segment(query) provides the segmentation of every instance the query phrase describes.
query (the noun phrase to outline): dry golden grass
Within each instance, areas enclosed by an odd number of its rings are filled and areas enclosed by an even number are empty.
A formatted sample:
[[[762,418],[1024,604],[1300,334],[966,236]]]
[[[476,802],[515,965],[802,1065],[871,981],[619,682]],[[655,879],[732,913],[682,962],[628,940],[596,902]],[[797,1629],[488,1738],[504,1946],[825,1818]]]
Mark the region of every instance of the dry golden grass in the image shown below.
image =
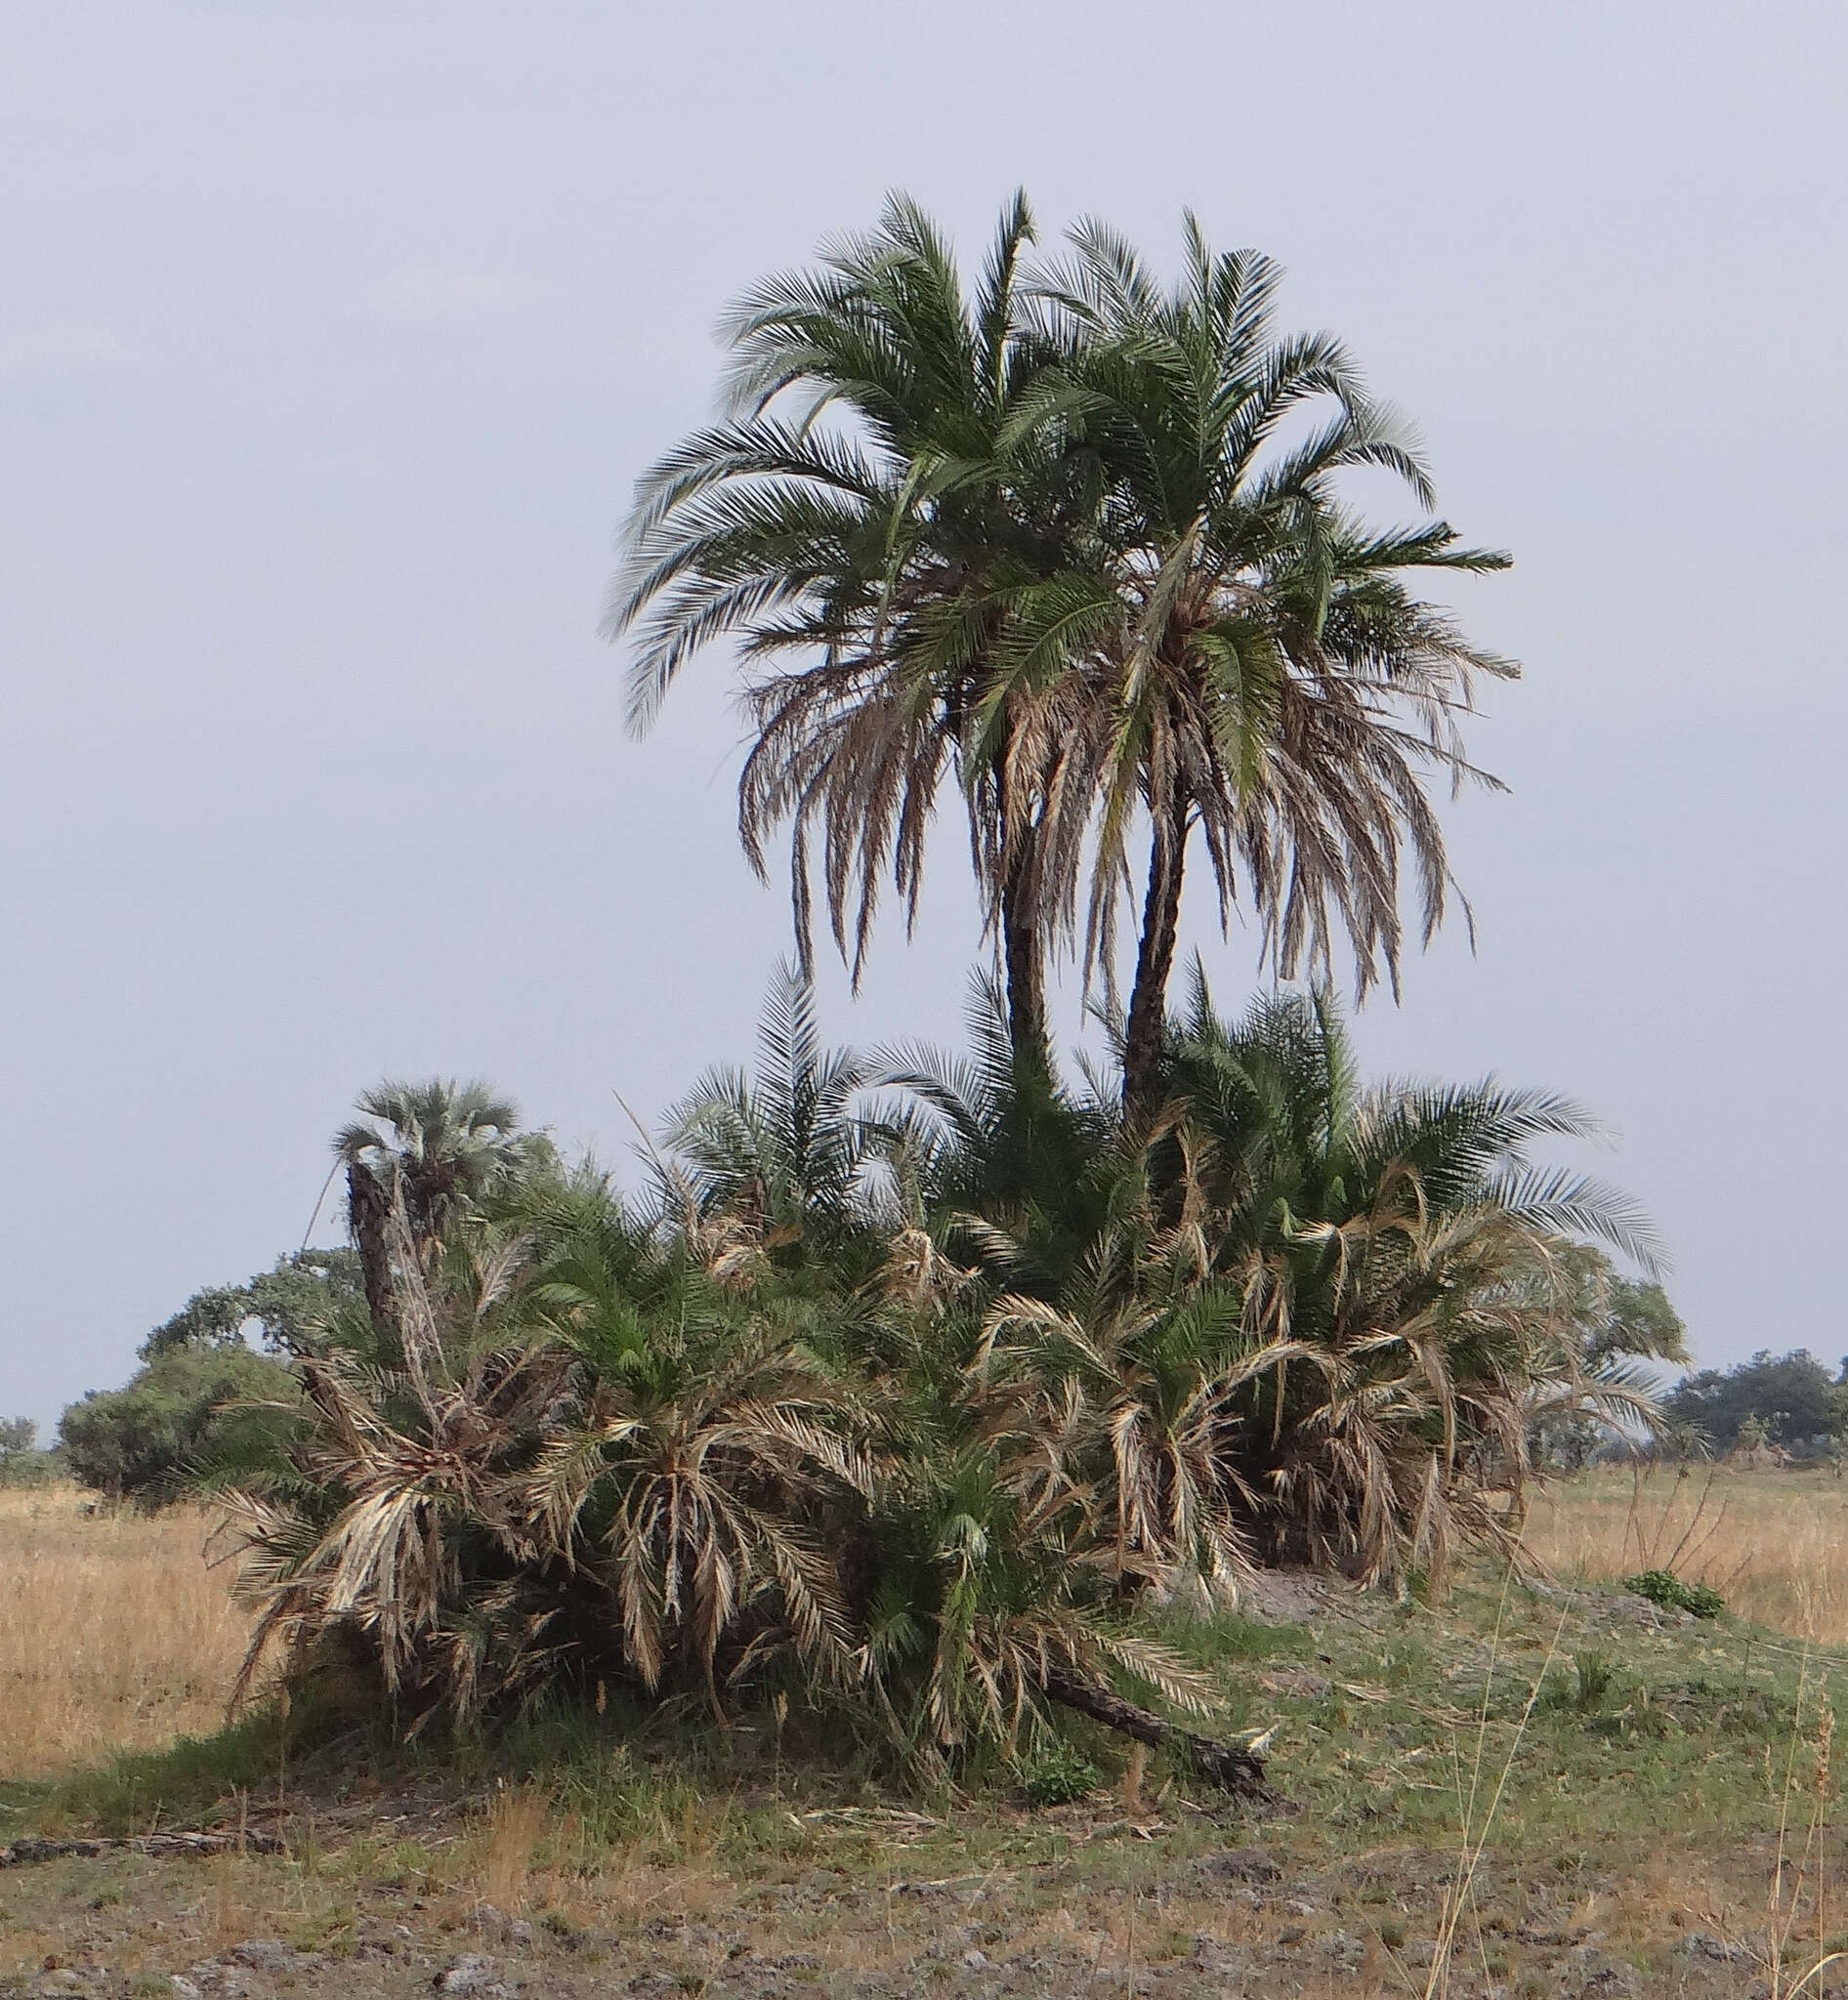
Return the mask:
[[[1606,1580],[1659,1566],[1721,1591],[1729,1609],[1753,1622],[1827,1646],[1848,1643],[1848,1484],[1829,1472],[1760,1471],[1699,1466],[1659,1468],[1639,1477],[1627,1471],[1598,1470],[1563,1482],[1533,1507],[1526,1537],[1528,1546],[1557,1576]]]
[[[507,1914],[521,1912],[526,1905],[526,1891],[537,1849],[547,1833],[552,1817],[547,1792],[535,1784],[498,1791],[491,1803],[480,1840],[479,1874],[484,1899]]]
[[[71,1487],[0,1491],[0,1774],[17,1778],[53,1776],[120,1750],[155,1748],[180,1735],[216,1729],[249,1631],[249,1617],[227,1600],[228,1570],[208,1568],[203,1549],[210,1518],[187,1507],[153,1517],[84,1511],[84,1496]]]

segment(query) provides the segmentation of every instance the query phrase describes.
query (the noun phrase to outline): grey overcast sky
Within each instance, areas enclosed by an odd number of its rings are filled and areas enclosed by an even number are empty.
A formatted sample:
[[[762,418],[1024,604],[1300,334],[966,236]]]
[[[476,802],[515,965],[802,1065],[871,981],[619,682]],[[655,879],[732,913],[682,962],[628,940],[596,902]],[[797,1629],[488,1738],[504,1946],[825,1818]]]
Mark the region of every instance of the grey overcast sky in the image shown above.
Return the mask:
[[[693,674],[646,746],[620,730],[620,658],[595,636],[612,536],[637,470],[707,411],[718,368],[710,328],[729,295],[909,188],[973,250],[1022,182],[1048,234],[1099,212],[1171,264],[1188,204],[1222,245],[1261,245],[1290,268],[1286,319],[1334,327],[1425,435],[1449,518],[1518,562],[1461,601],[1474,632],[1526,663],[1472,743],[1515,792],[1452,813],[1454,856],[1481,918],[1477,956],[1452,936],[1361,1022],[1373,1066],[1505,1075],[1578,1092],[1619,1135],[1605,1169],[1651,1204],[1676,1260],[1672,1287],[1704,1360],[1779,1346],[1848,1349],[1837,1288],[1844,1099],[1841,570],[1846,522],[1848,11],[1820,0],[1258,5],[952,0],[923,7],[364,0],[12,6],[0,70],[0,466],[7,1294],[0,1333],[0,1411],[38,1414],[130,1372],[136,1341],[199,1284],[240,1277],[300,1241],[351,1097],[382,1072],[488,1074],[564,1138],[623,1160],[630,1136],[613,1093],[653,1113],[709,1060],[746,1052],[762,985],[785,939],[784,899],[751,881],[731,837],[737,734],[719,659]],[[829,974],[828,1022],[842,1036],[954,1035],[973,943],[953,816],[918,941],[888,926],[859,1003]],[[1204,939],[1222,998],[1250,984],[1250,941]]]

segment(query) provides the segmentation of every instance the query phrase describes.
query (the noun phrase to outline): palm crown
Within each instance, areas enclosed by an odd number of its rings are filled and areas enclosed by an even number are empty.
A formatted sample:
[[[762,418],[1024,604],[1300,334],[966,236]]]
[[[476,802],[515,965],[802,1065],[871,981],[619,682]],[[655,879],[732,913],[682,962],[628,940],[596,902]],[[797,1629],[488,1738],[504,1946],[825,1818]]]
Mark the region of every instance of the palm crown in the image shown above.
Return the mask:
[[[1421,507],[1431,500],[1428,473],[1400,426],[1369,397],[1342,345],[1326,334],[1279,337],[1272,316],[1281,270],[1255,252],[1214,253],[1190,216],[1183,276],[1164,290],[1121,240],[1095,224],[1074,231],[1072,256],[1036,285],[1048,363],[1039,394],[1100,462],[1100,500],[1078,567],[1052,578],[1021,606],[1004,650],[1007,669],[1040,681],[1057,669],[1092,678],[1088,779],[1046,808],[1069,826],[1044,846],[1071,878],[1092,830],[1090,946],[1109,950],[1113,898],[1128,877],[1127,837],[1140,806],[1150,825],[1150,858],[1125,1052],[1125,1094],[1145,1095],[1160,1035],[1191,834],[1199,833],[1225,917],[1242,872],[1267,953],[1285,978],[1304,966],[1326,978],[1337,931],[1351,946],[1362,994],[1380,969],[1397,983],[1401,845],[1414,861],[1427,938],[1442,916],[1449,875],[1441,830],[1422,789],[1422,769],[1474,776],[1457,731],[1476,671],[1510,675],[1510,664],[1469,646],[1443,612],[1411,596],[1406,570],[1502,567],[1501,554],[1462,548],[1443,521],[1373,533],[1340,504],[1338,475],[1365,466],[1397,476]]]
[[[1048,782],[1044,768],[1028,771],[1011,711],[977,736],[991,648],[1015,590],[1054,566],[1084,499],[1076,465],[1022,415],[1033,368],[1019,293],[1020,260],[1032,227],[1023,198],[1003,214],[990,256],[971,296],[942,236],[914,204],[895,198],[877,231],[837,246],[819,271],[774,277],[740,302],[726,326],[734,356],[730,420],[692,437],[645,477],[627,528],[630,562],[610,608],[609,628],[636,633],[631,717],[644,725],[689,654],[721,634],[742,633],[748,669],[745,701],[758,734],[739,782],[739,827],[747,854],[761,871],[767,836],[792,825],[798,932],[807,952],[810,862],[816,842],[835,938],[859,972],[885,874],[914,915],[931,818],[947,776],[963,783],[979,871],[1001,936],[1018,1029],[1030,1038],[1039,1021],[1039,967],[1048,920],[1034,878],[1029,796]]]
[[[914,916],[932,817],[946,778],[960,779],[1019,1047],[1043,1042],[1042,960],[1064,940],[1109,971],[1135,829],[1147,824],[1150,851],[1124,1059],[1129,1101],[1147,1098],[1175,952],[1189,845],[1199,834],[1225,921],[1243,878],[1264,952],[1281,972],[1329,973],[1338,940],[1352,949],[1359,990],[1399,973],[1402,854],[1409,854],[1426,938],[1442,918],[1451,878],[1425,777],[1477,778],[1458,732],[1477,673],[1513,674],[1408,586],[1410,572],[1503,566],[1436,520],[1376,532],[1341,504],[1340,476],[1362,466],[1397,475],[1421,509],[1432,497],[1425,465],[1332,336],[1277,334],[1278,267],[1256,253],[1214,254],[1190,217],[1184,275],[1164,290],[1126,245],[1097,225],[1080,228],[1065,264],[1029,269],[1031,219],[1017,196],[971,294],[940,233],[913,204],[895,198],[879,229],[748,294],[730,318],[732,415],[687,440],[641,481],[609,629],[635,635],[631,717],[644,726],[686,659],[721,635],[741,635],[755,740],[739,780],[739,833],[761,871],[770,833],[790,826],[798,935],[807,950],[811,862],[819,863],[836,940],[859,973],[886,876]]]

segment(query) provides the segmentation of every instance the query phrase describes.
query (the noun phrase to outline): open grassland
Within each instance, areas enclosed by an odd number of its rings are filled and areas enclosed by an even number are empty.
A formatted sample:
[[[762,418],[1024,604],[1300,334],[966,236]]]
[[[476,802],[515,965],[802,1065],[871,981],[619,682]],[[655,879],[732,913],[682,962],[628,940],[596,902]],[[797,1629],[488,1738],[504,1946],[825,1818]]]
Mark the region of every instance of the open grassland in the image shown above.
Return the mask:
[[[792,1712],[785,1725],[621,1711],[541,1714],[490,1742],[403,1744],[359,1715],[262,1707],[230,1730],[218,1726],[243,1629],[202,1559],[203,1520],[84,1517],[69,1494],[0,1498],[0,1562],[8,1700],[0,1840],[203,1827],[281,1835],[288,1853],[181,1859],[120,1852],[0,1872],[0,1994],[402,1996],[484,1961],[479,1991],[548,2000],[624,1990],[645,2000],[1090,1994],[1178,2000],[1234,1992],[1622,2000],[1624,1994],[1780,1995],[1848,1930],[1848,1884],[1827,1874],[1845,1833],[1827,1756],[1831,1710],[1848,1713],[1848,1652],[1725,1619],[1690,1622],[1609,1589],[1534,1588],[1471,1570],[1443,1601],[1395,1603],[1298,1578],[1236,1615],[1170,1631],[1218,1683],[1222,1731],[1275,1729],[1270,1771],[1296,1810],[1259,1821],[1231,1811],[1188,1772],[1080,1727],[1072,1742],[1098,1769],[1089,1796],[1035,1809],[1004,1771],[964,1796],[907,1796],[850,1750],[828,1719]],[[1717,1479],[1700,1528],[1727,1504],[1701,1559],[1721,1588],[1755,1534],[1764,1565],[1814,1624],[1826,1600],[1802,1564],[1840,1562],[1841,1488],[1805,1474]],[[1664,1556],[1700,1503],[1668,1474],[1643,1489],[1602,1475],[1572,1483],[1533,1518],[1554,1574],[1615,1575]],[[1843,1992],[1826,1973],[1802,1993]]]
[[[182,1734],[210,1732],[223,1722],[226,1698],[244,1647],[250,1621],[227,1600],[227,1571],[208,1567],[203,1551],[211,1521],[185,1507],[154,1517],[104,1510],[88,1513],[76,1488],[0,1489],[0,1777],[32,1778],[57,1774],[120,1750],[156,1749]]]
[[[1688,1581],[1709,1584],[1723,1595],[1731,1611],[1755,1624],[1826,1646],[1848,1646],[1848,1484],[1830,1470],[1771,1472],[1699,1466],[1658,1468],[1643,1474],[1603,1469],[1562,1483],[1532,1508],[1527,1544],[1557,1577],[1614,1581],[1643,1570],[1667,1566]]]

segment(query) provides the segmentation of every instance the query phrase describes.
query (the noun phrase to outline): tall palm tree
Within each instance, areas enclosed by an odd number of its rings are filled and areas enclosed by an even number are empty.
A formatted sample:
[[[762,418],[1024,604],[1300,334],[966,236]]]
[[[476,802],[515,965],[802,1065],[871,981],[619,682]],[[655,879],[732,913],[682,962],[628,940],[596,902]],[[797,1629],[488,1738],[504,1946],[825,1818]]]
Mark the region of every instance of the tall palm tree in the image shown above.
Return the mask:
[[[426,1256],[457,1210],[506,1188],[518,1175],[554,1158],[550,1143],[542,1134],[521,1133],[518,1107],[483,1082],[437,1078],[414,1083],[387,1080],[360,1096],[356,1106],[362,1116],[336,1135],[333,1149],[347,1170],[349,1224],[359,1256],[367,1303],[378,1327],[396,1317],[390,1239],[394,1208],[401,1207],[405,1229],[418,1257]]]
[[[1066,736],[1042,715],[1025,726],[1038,689],[1019,673],[1002,703],[988,700],[988,655],[1017,591],[1066,564],[1063,538],[1093,507],[1088,463],[1031,416],[1035,363],[1020,301],[1021,260],[1033,227],[1023,195],[1004,210],[987,262],[970,293],[943,235],[915,204],[895,195],[876,230],[833,246],[819,269],[772,277],[743,299],[726,323],[733,358],[727,420],[692,436],[643,478],[625,531],[627,559],[611,599],[607,630],[634,636],[631,726],[645,729],[684,662],[717,638],[739,636],[746,663],[744,703],[756,735],[739,781],[739,831],[748,857],[762,874],[767,838],[787,824],[793,832],[792,894],[806,966],[812,860],[819,860],[834,938],[858,978],[885,878],[915,918],[929,828],[946,779],[959,779],[967,800],[973,852],[1005,969],[1013,1032],[1024,1048],[1044,1041],[1043,960],[1057,915],[1039,883],[1032,800],[1059,791]]]
[[[1081,563],[1015,597],[994,699],[1017,673],[1038,686],[1061,655],[1069,674],[1088,670],[1096,725],[1073,734],[1093,768],[1046,807],[1047,896],[1069,894],[1085,820],[1097,816],[1087,951],[1108,951],[1115,898],[1130,877],[1126,839],[1140,808],[1150,824],[1150,854],[1124,1047],[1125,1102],[1145,1104],[1159,1055],[1190,839],[1199,833],[1225,919],[1242,874],[1269,958],[1285,978],[1301,967],[1326,978],[1336,931],[1352,945],[1361,994],[1381,970],[1398,987],[1401,849],[1413,863],[1427,940],[1443,915],[1449,876],[1441,830],[1423,789],[1427,771],[1476,778],[1457,731],[1477,672],[1510,677],[1513,665],[1469,645],[1448,615],[1410,593],[1407,571],[1505,567],[1504,554],[1463,548],[1442,521],[1381,532],[1368,529],[1339,503],[1338,476],[1364,466],[1398,476],[1420,507],[1432,501],[1427,471],[1401,428],[1370,398],[1341,343],[1325,333],[1280,337],[1273,318],[1280,268],[1256,252],[1215,255],[1190,215],[1182,277],[1163,289],[1129,246],[1096,224],[1073,231],[1074,256],[1035,283],[1045,346],[1060,357],[1038,377],[1039,421],[1057,422],[1099,458],[1102,501]]]

